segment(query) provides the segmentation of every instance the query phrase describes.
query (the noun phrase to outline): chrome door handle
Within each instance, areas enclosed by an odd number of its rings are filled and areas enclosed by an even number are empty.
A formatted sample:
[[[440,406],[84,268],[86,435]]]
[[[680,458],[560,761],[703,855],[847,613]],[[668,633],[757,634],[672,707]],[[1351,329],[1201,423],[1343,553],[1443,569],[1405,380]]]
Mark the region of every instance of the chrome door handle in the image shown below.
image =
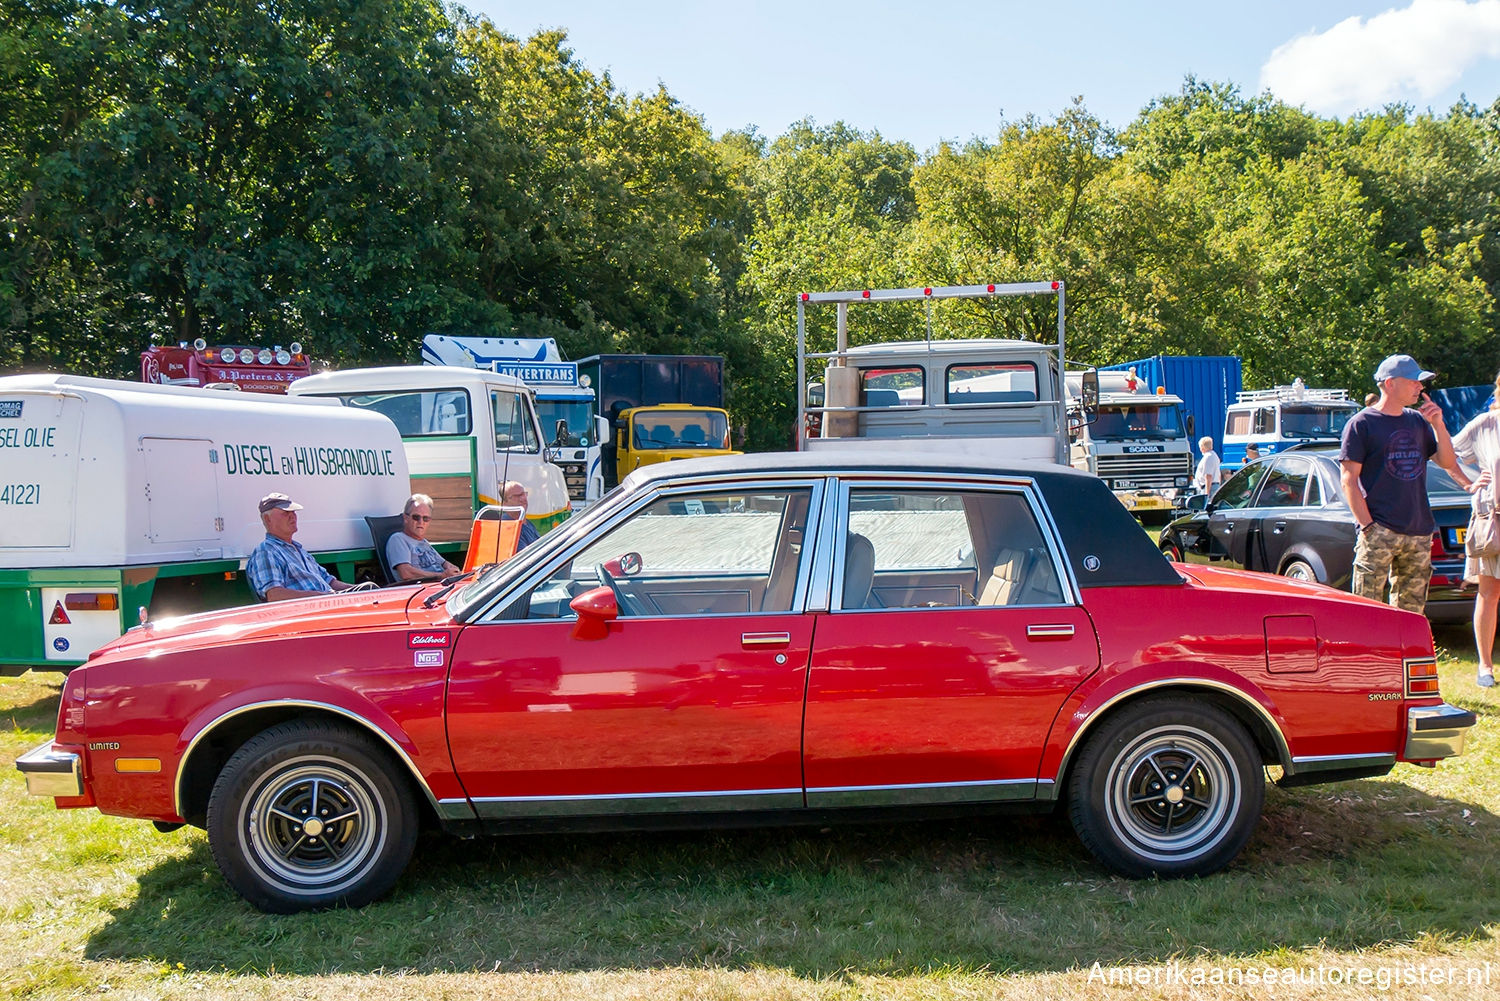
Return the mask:
[[[741,636],[742,647],[767,646],[786,646],[790,644],[790,633],[771,633],[746,633]]]
[[[1075,627],[1071,624],[1035,624],[1027,626],[1027,637],[1032,639],[1063,638],[1072,637],[1075,633]]]
[[[1273,534],[1280,534],[1285,531],[1287,523],[1284,521],[1279,521],[1273,524]]]

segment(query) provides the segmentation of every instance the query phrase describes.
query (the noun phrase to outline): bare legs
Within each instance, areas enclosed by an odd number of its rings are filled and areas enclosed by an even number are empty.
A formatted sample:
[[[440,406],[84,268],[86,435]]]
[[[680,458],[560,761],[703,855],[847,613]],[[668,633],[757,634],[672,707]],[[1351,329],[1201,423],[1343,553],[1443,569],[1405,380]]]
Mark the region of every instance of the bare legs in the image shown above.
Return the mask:
[[[1497,619],[1497,608],[1500,604],[1500,578],[1486,576],[1481,574],[1478,578],[1478,592],[1476,597],[1473,618],[1474,631],[1479,662],[1478,671],[1478,684],[1488,687],[1493,684],[1493,651]]]

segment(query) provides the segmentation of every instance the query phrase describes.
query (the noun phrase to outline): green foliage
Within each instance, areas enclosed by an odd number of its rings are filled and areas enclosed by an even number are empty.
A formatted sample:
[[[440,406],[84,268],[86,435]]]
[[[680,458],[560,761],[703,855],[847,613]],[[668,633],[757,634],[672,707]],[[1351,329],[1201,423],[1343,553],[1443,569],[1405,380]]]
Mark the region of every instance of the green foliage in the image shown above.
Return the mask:
[[[1179,93],[1158,98],[1116,136],[1077,102],[1051,121],[1027,117],[987,137],[926,152],[845,126],[800,122],[772,141],[750,130],[715,137],[666,91],[626,96],[576,58],[560,30],[521,41],[439,0],[290,0],[244,4],[212,0],[0,0],[0,371],[59,369],[129,377],[138,351],[153,340],[307,344],[319,360],[342,365],[411,361],[424,332],[554,336],[571,357],[604,351],[716,353],[726,356],[730,406],[749,449],[787,446],[795,409],[796,293],[806,291],[1061,278],[1068,282],[1070,361],[1104,363],[1156,353],[1241,355],[1252,387],[1302,378],[1363,393],[1376,360],[1396,350],[1415,354],[1452,384],[1487,382],[1500,362],[1493,298],[1500,287],[1500,108],[1461,103],[1442,116],[1397,107],[1339,122],[1188,77]],[[930,319],[935,336],[1052,336],[1051,308],[1014,301],[850,310],[855,343],[912,335]],[[809,312],[809,344],[832,347],[834,312]]]

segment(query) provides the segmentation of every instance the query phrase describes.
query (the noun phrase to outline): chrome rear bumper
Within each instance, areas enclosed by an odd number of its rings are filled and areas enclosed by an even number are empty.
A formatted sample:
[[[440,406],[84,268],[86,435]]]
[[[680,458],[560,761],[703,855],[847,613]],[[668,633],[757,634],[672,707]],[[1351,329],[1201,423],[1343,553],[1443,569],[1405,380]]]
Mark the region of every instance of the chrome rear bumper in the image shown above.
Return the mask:
[[[1467,730],[1476,724],[1475,713],[1446,704],[1441,705],[1409,708],[1406,743],[1402,758],[1407,761],[1422,761],[1456,756],[1462,753]]]

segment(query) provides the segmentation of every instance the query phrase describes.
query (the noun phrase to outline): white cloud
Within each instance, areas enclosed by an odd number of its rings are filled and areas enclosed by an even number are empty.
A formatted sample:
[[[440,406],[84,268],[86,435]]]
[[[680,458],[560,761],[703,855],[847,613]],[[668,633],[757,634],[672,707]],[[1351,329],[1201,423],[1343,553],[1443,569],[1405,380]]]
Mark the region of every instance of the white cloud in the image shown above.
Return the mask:
[[[1477,61],[1500,59],[1500,0],[1413,0],[1408,8],[1390,10],[1369,18],[1351,17],[1322,32],[1301,35],[1276,48],[1262,67],[1259,86],[1283,100],[1325,114],[1343,114],[1377,108],[1392,101],[1428,100],[1458,83],[1465,71]]]

